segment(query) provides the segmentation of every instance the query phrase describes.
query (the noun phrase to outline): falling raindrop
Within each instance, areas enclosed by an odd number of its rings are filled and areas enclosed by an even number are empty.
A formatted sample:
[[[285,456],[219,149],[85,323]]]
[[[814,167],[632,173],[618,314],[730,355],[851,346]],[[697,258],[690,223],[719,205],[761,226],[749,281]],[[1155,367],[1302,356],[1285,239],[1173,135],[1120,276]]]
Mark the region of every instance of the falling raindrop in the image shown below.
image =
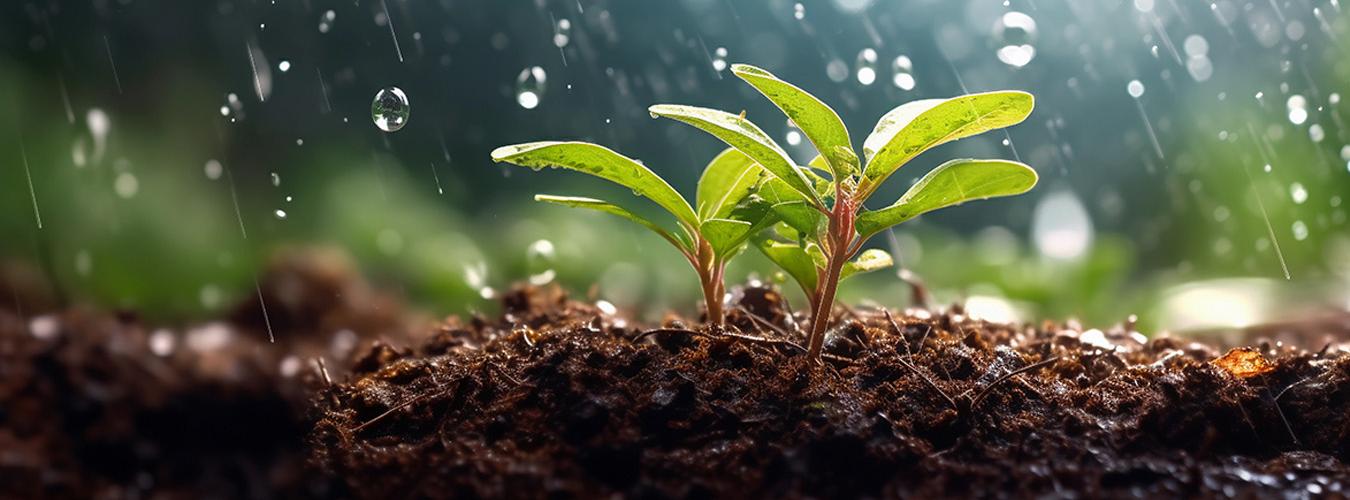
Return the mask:
[[[803,134],[799,127],[798,128],[792,120],[788,120],[787,123],[785,138],[786,142],[791,146],[798,146],[802,144]]]
[[[829,61],[826,66],[826,73],[830,80],[837,83],[840,83],[847,79],[849,72],[847,64],[841,59],[836,58]]]
[[[802,3],[796,3],[794,6],[794,15],[793,13],[795,19],[800,20],[804,19],[805,15],[805,9]]]
[[[1041,254],[1054,259],[1066,260],[1078,258],[1085,254],[1093,241],[1093,225],[1085,208],[1077,197],[1069,191],[1060,191],[1049,194],[1040,201],[1035,209],[1032,228],[1033,240]]]
[[[1339,104],[1340,100],[1340,93],[1331,93],[1328,100],[1330,104],[1335,105]]]
[[[1010,11],[1001,16],[995,24],[993,30],[993,38],[997,45],[996,55],[999,60],[1012,67],[1017,68],[1025,66],[1034,58],[1036,51],[1034,46],[1037,36],[1037,30],[1035,20],[1022,12]]]
[[[328,33],[331,29],[336,17],[335,11],[331,10],[328,10],[321,16],[318,28],[321,33]]]
[[[207,178],[211,180],[218,180],[221,176],[223,172],[223,167],[221,163],[214,159],[212,159],[207,161],[204,167],[204,172]]]
[[[1308,228],[1305,222],[1301,220],[1297,220],[1292,224],[1291,231],[1295,239],[1299,241],[1305,240],[1308,236]]]
[[[122,172],[114,179],[114,190],[118,196],[125,199],[129,199],[135,196],[139,190],[139,183],[136,176],[128,172]]]
[[[911,90],[915,87],[916,81],[913,75],[913,64],[910,58],[905,55],[900,55],[894,59],[892,63],[893,83],[896,87],[906,91]]]
[[[728,65],[726,59],[728,55],[728,50],[724,47],[716,47],[712,60],[712,65],[715,71],[719,72],[719,73],[726,69]]]
[[[1308,192],[1304,186],[1300,183],[1296,182],[1290,185],[1290,192],[1291,198],[1295,204],[1303,204],[1308,198]]]
[[[1145,91],[1144,85],[1138,80],[1131,80],[1127,85],[1127,91],[1130,96],[1137,99],[1142,97]]]
[[[553,37],[553,42],[556,47],[561,48],[567,46],[570,41],[570,35],[572,26],[570,19],[563,18],[558,20],[555,26],[555,31]]]
[[[280,220],[284,220],[287,218],[287,214],[284,210],[280,209],[276,209],[274,212],[275,217]]]
[[[388,87],[379,91],[373,100],[371,108],[372,118],[376,126],[381,130],[387,132],[396,132],[405,126],[409,118],[410,110],[410,103],[403,91],[397,87]]]
[[[1307,104],[1307,100],[1302,95],[1296,94],[1288,98],[1286,104],[1289,121],[1295,125],[1300,125],[1306,122],[1308,117]]]
[[[1340,155],[1341,159],[1346,161],[1350,161],[1350,145],[1344,145],[1340,151]]]
[[[272,185],[275,187],[279,186],[281,181],[280,177],[277,173],[273,172],[270,175]]]
[[[858,53],[855,64],[855,72],[858,82],[864,86],[868,86],[875,82],[877,74],[876,68],[877,58],[877,54],[875,50],[871,48],[865,48]]]
[[[529,274],[529,283],[536,285],[543,285],[552,282],[555,278],[556,253],[554,245],[550,240],[542,239],[530,244],[527,248],[526,260]]]
[[[1325,137],[1325,132],[1323,128],[1320,124],[1314,124],[1309,127],[1309,135],[1310,139],[1314,142],[1321,142]]]
[[[532,66],[521,71],[516,80],[516,96],[517,102],[523,109],[533,109],[539,105],[545,91],[547,78],[545,70],[538,66]]]

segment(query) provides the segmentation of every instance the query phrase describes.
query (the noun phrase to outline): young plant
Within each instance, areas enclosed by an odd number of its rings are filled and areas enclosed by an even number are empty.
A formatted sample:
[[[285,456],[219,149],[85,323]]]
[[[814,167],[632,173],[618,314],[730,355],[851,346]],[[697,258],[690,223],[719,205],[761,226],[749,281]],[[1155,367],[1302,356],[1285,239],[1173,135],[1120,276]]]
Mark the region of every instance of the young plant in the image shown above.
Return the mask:
[[[695,210],[670,185],[641,163],[599,145],[579,142],[536,142],[499,147],[491,153],[491,159],[539,170],[545,167],[571,169],[615,182],[656,203],[675,218],[678,230],[674,231],[613,203],[593,198],[535,195],[537,201],[601,211],[631,220],[651,230],[676,247],[697,272],[706,305],[708,324],[721,325],[723,317],[724,272],[727,262],[742,251],[751,236],[764,228],[756,222],[773,220],[765,216],[765,209],[742,203],[764,176],[763,169],[739,150],[730,148],[715,157],[706,167],[698,183]]]
[[[819,358],[839,282],[852,274],[890,266],[890,257],[878,249],[859,253],[867,240],[886,229],[927,212],[973,200],[1025,193],[1037,183],[1037,173],[1026,165],[1014,161],[961,159],[945,162],[923,177],[893,204],[879,210],[867,210],[863,203],[900,167],[924,151],[944,143],[1021,122],[1033,109],[1033,97],[1026,92],[1006,91],[972,94],[946,99],[927,99],[902,104],[884,115],[863,143],[865,165],[854,152],[848,132],[836,112],[812,95],[762,69],[741,64],[733,65],[732,72],[765,96],[793,121],[821,154],[807,167],[797,166],[780,146],[742,115],[698,107],[662,105],[650,107],[651,115],[678,120],[710,133],[760,164],[770,176],[755,191],[771,208],[772,216],[782,222],[772,225],[780,240],[768,235],[754,238],[757,247],[799,283],[811,302],[812,320],[809,335],[808,357]]]

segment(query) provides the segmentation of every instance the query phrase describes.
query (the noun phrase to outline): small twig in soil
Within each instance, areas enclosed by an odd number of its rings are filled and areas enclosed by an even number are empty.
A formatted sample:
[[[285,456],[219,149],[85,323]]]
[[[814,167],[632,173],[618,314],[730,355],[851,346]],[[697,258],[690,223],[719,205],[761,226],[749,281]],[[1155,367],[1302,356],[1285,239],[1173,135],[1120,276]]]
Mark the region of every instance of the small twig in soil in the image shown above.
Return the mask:
[[[333,384],[329,373],[326,367],[325,361],[323,357],[316,357],[315,361],[317,369],[321,377],[324,381],[326,385],[331,387]]]
[[[902,345],[905,347],[905,352],[907,357],[912,357],[913,354],[908,340],[888,309],[883,308],[882,310],[891,327],[895,331],[896,335],[900,337]]]
[[[974,410],[993,389],[1001,383],[1017,375],[1024,373],[1052,364],[1061,358],[1055,356],[1012,371],[998,378],[987,386],[972,400],[971,409]]]
[[[1315,376],[1310,376],[1302,379],[1291,384],[1279,392],[1280,393],[1273,398],[1277,402],[1291,389],[1297,386],[1307,382],[1315,378]]]
[[[639,342],[649,336],[663,333],[672,334],[684,334],[694,336],[709,337],[709,335],[702,332],[687,329],[669,328],[659,328],[657,329],[649,330],[641,333],[633,338],[632,342],[635,343]]]
[[[929,377],[906,359],[900,358],[897,360],[905,367],[918,376],[932,389],[940,394],[951,406],[955,410],[959,411],[960,407],[952,397],[942,389]]]
[[[747,309],[743,306],[737,306],[737,309],[746,314],[755,323],[768,328],[786,338],[791,337],[788,333],[779,327],[774,325],[765,318],[760,317]]]
[[[407,407],[416,402],[430,395],[432,393],[424,393],[413,397],[393,407],[352,429],[351,432],[354,434],[361,432],[362,430],[395,412]]]

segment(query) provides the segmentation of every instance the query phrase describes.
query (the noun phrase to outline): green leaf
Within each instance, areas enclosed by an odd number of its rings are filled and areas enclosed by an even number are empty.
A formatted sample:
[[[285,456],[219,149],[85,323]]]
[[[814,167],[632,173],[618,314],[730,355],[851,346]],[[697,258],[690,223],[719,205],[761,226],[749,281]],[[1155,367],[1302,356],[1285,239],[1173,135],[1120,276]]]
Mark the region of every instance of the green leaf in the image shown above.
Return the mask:
[[[571,169],[606,179],[629,188],[636,194],[650,199],[667,210],[681,222],[691,228],[698,228],[698,218],[687,202],[665,181],[638,162],[602,146],[580,142],[536,142],[499,147],[490,154],[493,160],[532,168],[536,170],[546,167]]]
[[[809,297],[815,289],[818,278],[816,268],[813,260],[804,249],[794,244],[778,242],[770,239],[756,239],[755,244],[757,249],[795,280]]]
[[[714,253],[725,260],[729,258],[736,253],[738,249],[751,235],[754,225],[746,221],[723,219],[710,219],[703,222],[699,231],[713,248]]]
[[[656,233],[683,251],[692,252],[692,245],[682,239],[677,237],[659,225],[622,207],[599,199],[580,197],[571,197],[547,195],[536,195],[534,200],[566,206],[600,211],[625,218],[642,225]]]
[[[1027,165],[1013,161],[959,159],[946,162],[927,174],[914,185],[894,204],[881,210],[862,212],[856,219],[855,227],[860,235],[865,239],[891,226],[896,225],[927,212],[972,200],[1021,194],[1031,189],[1038,180],[1037,173]]]
[[[785,223],[802,234],[815,237],[825,217],[819,211],[807,205],[802,201],[792,201],[772,205],[772,212]]]
[[[656,105],[649,108],[650,114],[654,117],[664,117],[674,119],[708,132],[753,159],[771,174],[785,182],[787,186],[811,200],[817,205],[822,205],[808,181],[797,169],[787,153],[758,127],[745,118],[718,110],[688,106],[670,105]]]
[[[783,81],[764,69],[744,64],[733,64],[732,72],[752,86],[776,105],[800,128],[821,154],[826,156],[831,167],[829,171],[839,178],[855,173],[858,168],[857,156],[852,151],[848,131],[840,118],[834,110],[809,93],[787,82]]]
[[[870,195],[891,174],[914,157],[933,147],[954,140],[1019,123],[1030,114],[1034,106],[1034,97],[1030,94],[1018,91],[1001,91],[966,95],[948,99],[933,99],[910,102],[895,108],[882,117],[864,143],[864,152],[868,159],[864,174],[862,195]]]
[[[864,251],[851,261],[846,263],[841,270],[840,282],[854,275],[876,271],[892,266],[893,262],[892,256],[886,251],[879,249],[869,249]]]
[[[764,170],[752,159],[734,148],[728,148],[712,160],[704,170],[698,183],[696,201],[698,217],[702,220],[717,218],[725,218],[745,197],[749,195],[764,176]]]

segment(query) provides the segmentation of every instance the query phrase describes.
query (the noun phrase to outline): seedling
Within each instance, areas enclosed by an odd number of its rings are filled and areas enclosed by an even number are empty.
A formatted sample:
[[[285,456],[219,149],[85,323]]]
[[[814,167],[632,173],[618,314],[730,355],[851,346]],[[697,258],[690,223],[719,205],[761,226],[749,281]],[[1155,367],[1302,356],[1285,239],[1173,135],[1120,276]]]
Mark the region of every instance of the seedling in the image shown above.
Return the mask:
[[[803,287],[811,303],[812,318],[807,356],[819,359],[838,283],[851,275],[890,266],[892,258],[880,249],[861,252],[864,243],[879,232],[927,212],[973,200],[1018,194],[1028,191],[1037,183],[1037,173],[1026,165],[1014,161],[961,159],[945,162],[923,177],[892,205],[876,210],[867,210],[863,203],[900,167],[924,151],[947,142],[1022,122],[1033,109],[1033,97],[1026,92],[1004,91],[908,102],[883,115],[863,144],[865,166],[852,147],[848,131],[835,111],[812,95],[762,69],[738,63],[731,70],[775,104],[802,130],[820,154],[807,168],[795,164],[780,145],[742,115],[689,106],[658,105],[650,107],[650,114],[681,121],[710,133],[760,164],[769,175],[755,190],[756,197],[770,205],[775,235],[755,236],[755,245]]]
[[[596,176],[624,186],[662,207],[675,218],[679,230],[674,231],[611,202],[592,198],[536,195],[537,201],[601,211],[631,220],[651,230],[676,247],[697,272],[706,305],[708,324],[721,325],[723,316],[724,272],[727,262],[742,251],[750,237],[765,227],[757,222],[774,220],[764,214],[766,209],[742,203],[764,176],[763,169],[739,150],[730,148],[715,157],[706,167],[698,183],[696,197],[697,211],[664,180],[641,163],[599,145],[580,142],[536,142],[500,147],[491,153],[493,160],[532,168],[537,171],[545,167],[570,169]]]

